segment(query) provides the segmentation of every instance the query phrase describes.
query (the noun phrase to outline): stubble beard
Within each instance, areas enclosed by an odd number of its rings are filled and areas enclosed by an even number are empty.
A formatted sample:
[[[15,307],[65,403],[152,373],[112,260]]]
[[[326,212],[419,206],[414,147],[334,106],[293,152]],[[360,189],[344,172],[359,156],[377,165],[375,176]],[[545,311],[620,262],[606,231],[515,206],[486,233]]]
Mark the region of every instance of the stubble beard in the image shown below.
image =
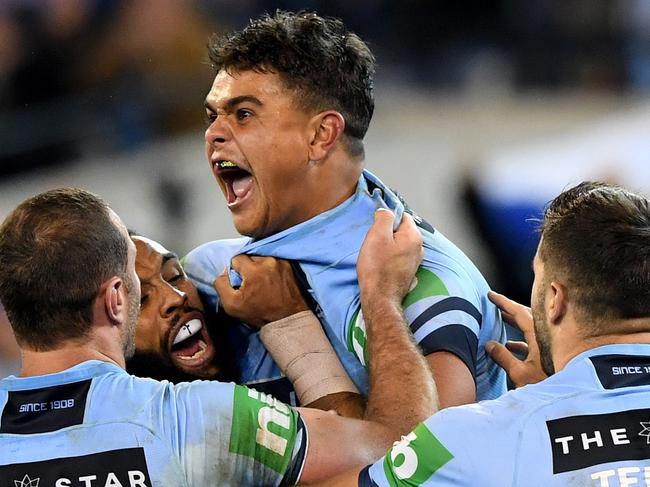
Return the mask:
[[[549,376],[554,374],[555,370],[552,358],[552,340],[549,331],[549,327],[544,315],[545,303],[545,299],[542,288],[538,294],[536,301],[536,306],[532,308],[533,319],[536,341],[539,350],[541,367],[545,374]]]

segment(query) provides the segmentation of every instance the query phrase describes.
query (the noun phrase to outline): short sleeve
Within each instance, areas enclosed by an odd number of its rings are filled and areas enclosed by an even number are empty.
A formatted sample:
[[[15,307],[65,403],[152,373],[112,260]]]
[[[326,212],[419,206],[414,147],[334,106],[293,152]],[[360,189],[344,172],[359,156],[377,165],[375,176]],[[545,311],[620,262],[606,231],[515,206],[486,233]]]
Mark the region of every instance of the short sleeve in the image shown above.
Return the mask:
[[[465,363],[476,380],[476,369],[478,338],[483,318],[480,311],[480,304],[475,290],[467,278],[463,279],[448,269],[440,267],[436,269],[422,266],[418,271],[411,290],[403,301],[404,314],[417,342],[425,355],[440,351],[446,351],[455,354]]]
[[[299,412],[268,395],[243,386],[203,381],[182,385],[177,392],[177,404],[179,423],[179,440],[181,460],[187,469],[189,485],[260,485],[279,485],[289,477],[299,475],[305,454],[306,440]]]

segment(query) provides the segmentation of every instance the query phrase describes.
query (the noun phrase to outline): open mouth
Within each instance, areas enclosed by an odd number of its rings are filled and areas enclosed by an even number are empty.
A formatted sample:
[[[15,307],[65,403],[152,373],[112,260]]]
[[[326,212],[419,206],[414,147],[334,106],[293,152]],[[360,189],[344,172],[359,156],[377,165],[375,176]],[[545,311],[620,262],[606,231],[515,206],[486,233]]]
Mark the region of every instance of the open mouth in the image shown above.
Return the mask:
[[[217,175],[224,183],[226,190],[226,198],[228,206],[232,208],[242,203],[251,192],[253,185],[253,178],[250,172],[246,171],[230,160],[220,160],[214,163],[214,168]]]
[[[170,355],[172,360],[176,367],[187,373],[200,376],[205,376],[202,371],[209,368],[212,364],[215,356],[215,349],[203,320],[195,314],[188,317],[187,321],[183,321],[175,327],[175,334],[172,332],[170,348]]]

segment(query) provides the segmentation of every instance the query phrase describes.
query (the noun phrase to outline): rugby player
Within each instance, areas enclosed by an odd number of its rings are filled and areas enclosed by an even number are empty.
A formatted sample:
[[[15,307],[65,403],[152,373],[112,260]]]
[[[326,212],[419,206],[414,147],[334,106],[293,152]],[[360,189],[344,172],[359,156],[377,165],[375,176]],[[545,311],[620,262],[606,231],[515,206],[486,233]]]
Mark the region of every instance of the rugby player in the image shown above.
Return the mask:
[[[236,271],[215,281],[236,254],[272,256],[293,261],[303,290],[312,297],[311,308],[316,312],[346,370],[362,394],[367,394],[367,337],[355,271],[357,255],[377,207],[391,208],[399,221],[406,208],[404,201],[364,167],[364,138],[374,109],[373,90],[374,58],[366,44],[339,21],[309,13],[278,12],[253,20],[241,31],[213,40],[209,53],[217,74],[205,101],[208,126],[205,132],[206,156],[239,233],[251,237],[207,243],[187,255],[185,269],[198,288],[208,309],[222,307],[230,314],[252,325],[245,306],[249,291],[240,287]],[[452,243],[421,219],[416,218],[423,236],[425,256],[414,287],[404,301],[404,314],[429,364],[438,387],[442,407],[497,397],[506,390],[505,374],[483,351],[487,340],[505,341],[505,331],[498,310],[487,298],[489,286],[471,261]],[[242,381],[290,402],[292,390],[255,331],[241,325],[233,348],[242,372]]]
[[[128,372],[137,376],[177,382],[199,379],[238,380],[238,375],[233,366],[231,353],[226,346],[225,334],[230,317],[222,313],[207,316],[194,284],[187,278],[178,256],[155,241],[130,231],[136,250],[135,268],[141,284],[141,303],[135,338],[135,355],[126,362]],[[304,312],[309,315],[305,318],[315,320],[296,283],[290,263],[267,257],[254,257],[240,256],[238,269],[248,282],[255,282],[259,286],[244,305],[261,326]],[[301,351],[306,354],[305,359],[310,361],[308,374],[312,376],[308,381],[304,374],[293,378],[300,394],[302,388],[309,389],[307,402],[301,401],[305,406],[337,411],[340,415],[362,418],[364,411],[364,402],[354,387],[327,340],[323,335],[318,353],[310,355],[308,347]],[[327,389],[320,390],[324,381],[329,381]],[[300,326],[294,317],[290,327]],[[322,361],[325,356],[330,357],[327,362]]]
[[[591,487],[648,486],[650,477],[650,200],[616,186],[587,182],[566,191],[553,200],[546,209],[541,228],[541,239],[533,263],[532,310],[496,294],[492,296],[508,321],[521,328],[529,339],[529,359],[525,363],[511,357],[507,369],[519,373],[519,380],[549,375],[547,380],[511,391],[497,400],[448,409],[435,414],[389,450],[385,457],[373,465],[322,485],[330,486],[417,486],[546,487],[578,485]]]
[[[135,268],[135,246],[118,216],[99,197],[75,188],[49,191],[26,200],[7,217],[0,229],[0,295],[23,355],[21,374],[0,380],[0,479],[16,485],[93,486],[210,486],[273,485],[315,482],[343,468],[371,459],[400,434],[408,423],[414,424],[435,407],[435,388],[423,359],[410,339],[399,307],[421,259],[421,239],[411,218],[403,220],[396,234],[392,230],[394,218],[390,212],[377,212],[377,224],[370,230],[359,258],[359,276],[370,339],[370,353],[399,374],[407,362],[411,373],[399,378],[401,395],[397,396],[380,381],[372,382],[365,422],[310,409],[292,409],[267,395],[232,383],[197,381],[175,385],[131,376],[124,370],[126,358],[133,354],[141,290]],[[392,343],[399,345],[399,353],[391,352]],[[390,407],[379,407],[383,400]]]

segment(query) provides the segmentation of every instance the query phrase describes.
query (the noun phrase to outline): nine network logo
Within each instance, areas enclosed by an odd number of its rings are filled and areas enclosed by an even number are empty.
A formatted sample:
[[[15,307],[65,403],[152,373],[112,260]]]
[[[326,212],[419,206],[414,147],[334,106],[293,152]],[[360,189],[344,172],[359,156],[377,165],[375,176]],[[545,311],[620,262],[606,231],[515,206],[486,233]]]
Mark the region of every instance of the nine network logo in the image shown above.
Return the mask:
[[[40,478],[38,478],[30,479],[29,475],[25,475],[22,480],[14,480],[14,487],[39,487]]]

